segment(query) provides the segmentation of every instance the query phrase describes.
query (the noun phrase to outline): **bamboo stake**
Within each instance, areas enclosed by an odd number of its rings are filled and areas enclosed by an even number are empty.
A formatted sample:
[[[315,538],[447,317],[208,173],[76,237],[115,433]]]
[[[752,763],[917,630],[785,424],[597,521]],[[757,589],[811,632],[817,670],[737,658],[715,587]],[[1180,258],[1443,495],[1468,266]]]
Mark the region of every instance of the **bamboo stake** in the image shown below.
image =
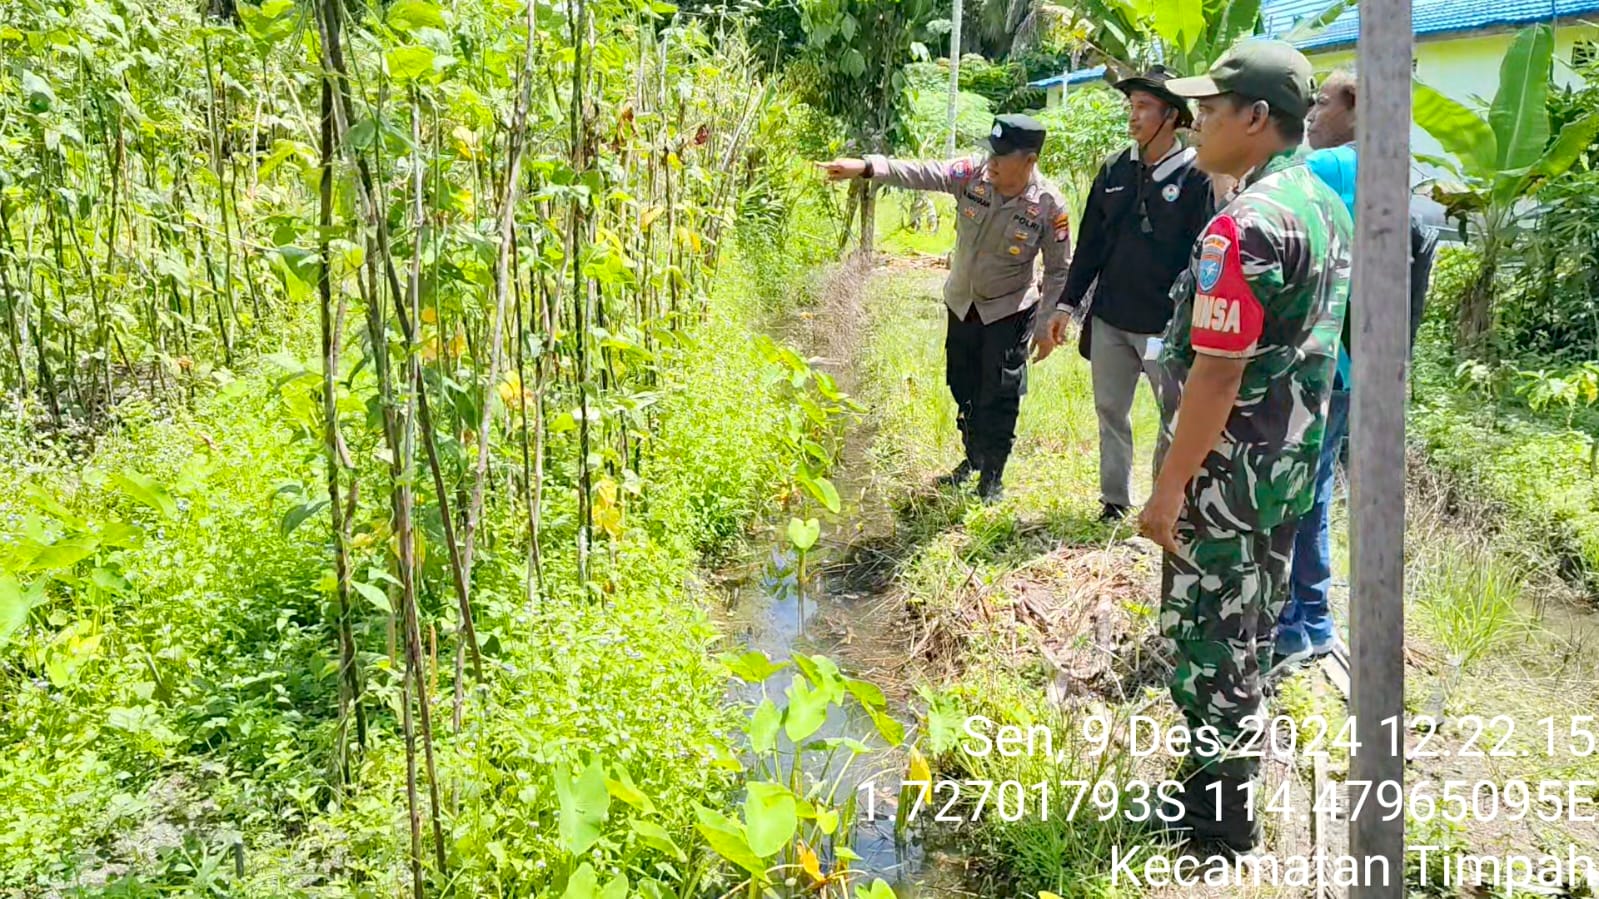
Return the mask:
[[[354,707],[358,746],[366,746],[365,718],[359,703],[359,686],[350,597],[351,569],[349,551],[351,516],[341,506],[340,471],[355,468],[340,434],[337,404],[337,377],[346,307],[345,295],[341,290],[336,312],[333,308],[329,240],[332,223],[333,190],[334,118],[331,78],[323,76],[321,97],[322,113],[320,131],[321,171],[319,181],[319,255],[322,261],[318,284],[322,333],[324,437],[330,514],[334,543],[337,625],[340,647],[340,719],[343,723]],[[348,781],[347,761],[341,739],[340,774]],[[354,512],[355,480],[352,476],[350,513]]]

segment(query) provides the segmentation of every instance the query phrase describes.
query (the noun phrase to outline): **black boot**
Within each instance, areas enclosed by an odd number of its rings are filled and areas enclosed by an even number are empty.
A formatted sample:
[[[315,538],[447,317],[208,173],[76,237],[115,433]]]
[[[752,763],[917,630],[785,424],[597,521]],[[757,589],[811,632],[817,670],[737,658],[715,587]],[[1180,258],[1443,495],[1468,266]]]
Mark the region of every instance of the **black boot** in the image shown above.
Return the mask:
[[[1003,498],[1002,476],[1003,472],[1003,466],[995,467],[983,467],[980,477],[978,491],[979,496],[985,505],[993,505],[999,503]]]
[[[1215,794],[1208,786],[1213,780],[1207,768],[1183,770],[1173,776],[1183,785],[1175,800],[1176,807],[1163,806],[1158,818],[1151,823],[1154,835],[1174,844],[1188,841],[1195,838],[1195,831],[1216,821]]]
[[[1194,828],[1194,841],[1204,846],[1241,855],[1254,851],[1263,841],[1263,830],[1260,818],[1252,804],[1252,793],[1248,788],[1251,778],[1226,774],[1216,774],[1211,777],[1211,783],[1219,786],[1219,807],[1217,807],[1217,786],[1209,786],[1206,791],[1212,812],[1202,826]]]
[[[949,487],[958,486],[966,482],[977,470],[977,466],[973,465],[971,461],[963,459],[951,472],[938,478],[936,483],[941,487]]]
[[[1220,851],[1241,855],[1251,853],[1263,841],[1263,830],[1259,817],[1250,805],[1251,794],[1246,790],[1247,779],[1215,773],[1208,767],[1191,772],[1185,780],[1180,799],[1183,813],[1181,819],[1161,826],[1157,832],[1176,841],[1184,841],[1203,851]]]
[[[1115,504],[1105,503],[1102,507],[1102,512],[1099,518],[1100,522],[1108,523],[1120,521],[1126,517],[1130,511],[1130,507]]]

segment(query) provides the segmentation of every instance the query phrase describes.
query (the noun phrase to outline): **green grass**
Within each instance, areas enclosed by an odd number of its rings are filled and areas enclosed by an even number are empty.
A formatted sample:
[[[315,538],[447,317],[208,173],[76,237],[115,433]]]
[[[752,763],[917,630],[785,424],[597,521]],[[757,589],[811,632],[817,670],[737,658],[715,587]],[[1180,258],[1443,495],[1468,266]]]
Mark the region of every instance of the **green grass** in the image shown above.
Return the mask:
[[[1423,630],[1448,652],[1452,663],[1467,669],[1480,659],[1528,636],[1529,626],[1522,609],[1528,585],[1527,573],[1510,557],[1491,547],[1460,539],[1440,538],[1423,547],[1426,557],[1416,566],[1421,576],[1411,591]]]
[[[1454,246],[1441,252],[1434,270],[1428,317],[1418,337],[1408,426],[1412,440],[1466,506],[1482,511],[1484,519],[1523,541],[1533,540],[1552,556],[1568,580],[1585,587],[1591,598],[1599,596],[1599,480],[1589,463],[1595,448],[1590,414],[1585,433],[1581,416],[1554,411],[1539,414],[1518,398],[1487,389],[1473,389],[1455,377],[1459,361],[1453,352],[1451,311],[1472,270],[1473,254]],[[1543,368],[1547,362],[1529,359],[1520,368]]]
[[[876,468],[890,478],[907,484],[928,480],[952,467],[961,452],[954,405],[944,381],[943,344],[947,313],[938,293],[943,270],[929,270],[885,281],[882,293],[869,299],[874,322],[864,361],[867,385],[865,397],[876,411],[875,425],[880,435],[871,448]],[[1007,468],[1008,514],[1021,518],[1044,519],[1059,536],[1102,533],[1097,527],[1085,527],[1098,513],[1097,423],[1087,363],[1076,354],[1075,343],[1060,348],[1045,361],[1029,365],[1027,394],[1022,398],[1015,449]],[[1141,382],[1133,410],[1135,449],[1135,488],[1140,498],[1148,491],[1149,467],[1158,425],[1158,411],[1147,383]]]

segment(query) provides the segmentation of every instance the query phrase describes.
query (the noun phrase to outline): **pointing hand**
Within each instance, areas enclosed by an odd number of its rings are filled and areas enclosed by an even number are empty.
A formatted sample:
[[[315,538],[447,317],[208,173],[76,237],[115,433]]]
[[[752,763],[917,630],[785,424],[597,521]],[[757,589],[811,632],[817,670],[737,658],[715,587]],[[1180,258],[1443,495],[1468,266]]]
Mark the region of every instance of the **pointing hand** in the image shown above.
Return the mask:
[[[855,159],[836,159],[831,161],[815,163],[817,167],[831,181],[841,181],[856,178],[863,174],[865,170],[865,164],[863,160]]]

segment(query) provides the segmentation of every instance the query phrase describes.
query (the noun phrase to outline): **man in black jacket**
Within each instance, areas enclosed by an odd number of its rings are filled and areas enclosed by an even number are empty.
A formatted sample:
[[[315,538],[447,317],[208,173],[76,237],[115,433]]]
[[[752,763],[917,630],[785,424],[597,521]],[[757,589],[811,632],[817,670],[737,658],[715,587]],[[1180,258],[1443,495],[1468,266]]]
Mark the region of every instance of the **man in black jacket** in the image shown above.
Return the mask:
[[[1085,353],[1089,358],[1099,427],[1101,520],[1118,520],[1131,509],[1133,444],[1130,413],[1140,372],[1148,374],[1174,305],[1168,291],[1188,261],[1195,239],[1215,212],[1211,178],[1194,166],[1195,152],[1177,140],[1177,132],[1193,122],[1187,102],[1168,91],[1164,84],[1174,76],[1159,65],[1143,75],[1122,80],[1115,85],[1129,100],[1129,131],[1137,146],[1110,157],[1096,176],[1088,196],[1065,289],[1057,301],[1057,309],[1039,343],[1040,360],[1065,338],[1072,315],[1093,287],[1090,315],[1084,322]]]

